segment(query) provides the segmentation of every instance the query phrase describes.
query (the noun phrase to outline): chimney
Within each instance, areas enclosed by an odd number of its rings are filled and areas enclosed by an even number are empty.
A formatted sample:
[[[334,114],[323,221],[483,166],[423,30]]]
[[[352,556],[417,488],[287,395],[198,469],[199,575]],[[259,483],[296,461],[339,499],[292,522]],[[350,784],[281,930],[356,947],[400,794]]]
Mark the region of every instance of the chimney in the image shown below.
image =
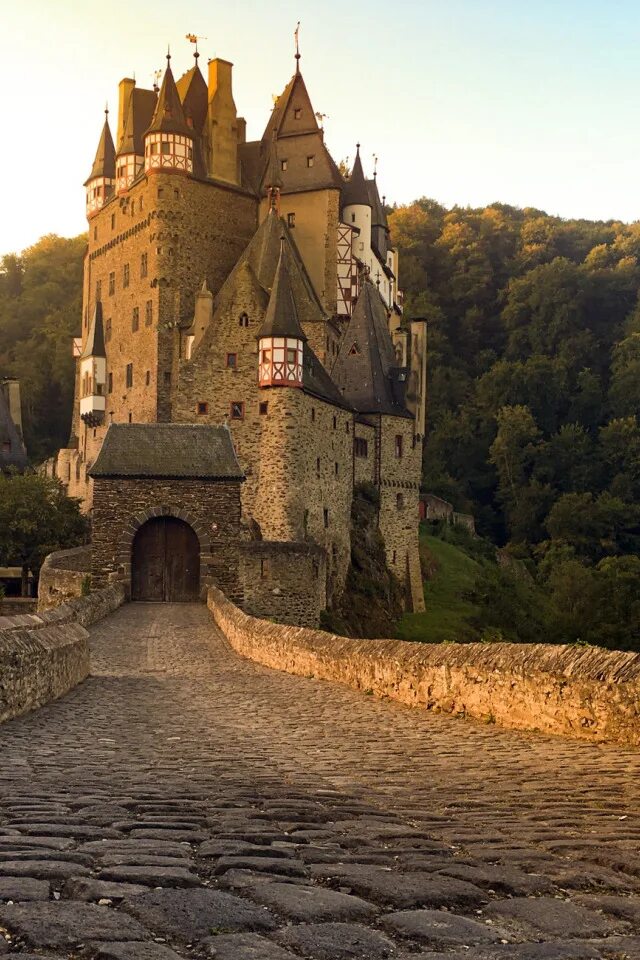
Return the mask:
[[[242,117],[237,117],[237,138],[239,144],[244,144],[246,141],[246,119]]]
[[[211,177],[233,183],[238,183],[238,171],[237,148],[238,143],[237,114],[232,92],[232,70],[233,64],[228,61],[217,58],[209,61],[208,94],[208,112],[207,125],[209,133],[210,154],[207,160],[208,171]]]
[[[119,86],[118,120],[116,141],[115,142],[116,150],[118,149],[123,136],[132,93],[135,87],[135,80],[129,78],[125,78],[120,81]]]

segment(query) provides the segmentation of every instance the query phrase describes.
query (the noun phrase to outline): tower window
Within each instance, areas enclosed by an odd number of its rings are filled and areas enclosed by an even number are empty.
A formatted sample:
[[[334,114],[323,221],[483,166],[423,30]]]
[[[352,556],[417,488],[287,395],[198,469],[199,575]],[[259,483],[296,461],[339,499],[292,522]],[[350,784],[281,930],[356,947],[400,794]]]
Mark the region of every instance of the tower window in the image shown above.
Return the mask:
[[[314,422],[315,422],[316,416],[316,412],[314,407],[312,407],[311,410],[311,421]]]
[[[319,457],[316,460],[316,476],[319,478],[321,474],[321,461]]]
[[[350,426],[349,421],[346,421],[345,427],[346,425],[346,433],[349,434],[350,432]]]
[[[152,300],[147,300],[145,307],[145,326],[152,326],[153,316],[153,311]]]
[[[131,206],[131,216],[134,216],[135,214],[135,201],[132,201]]]
[[[139,308],[134,306],[132,314],[132,332],[138,331],[139,327]]]
[[[352,223],[355,223],[356,221],[356,214],[354,213],[351,214]]]
[[[171,375],[171,371],[164,371],[163,378],[165,386],[166,385],[170,385],[171,383],[172,376]]]
[[[268,403],[267,401],[263,401],[259,403],[259,414],[265,416],[263,415],[267,415],[268,411]]]
[[[288,160],[284,158],[281,162],[281,169],[282,171],[286,171],[288,167]]]
[[[94,242],[96,240],[97,240],[98,235],[98,231],[97,226],[94,226],[93,235]]]
[[[109,296],[114,295],[115,291],[115,272],[109,272],[108,285],[108,292]]]
[[[295,213],[292,212],[287,214],[287,224],[289,228],[295,228]]]
[[[402,493],[398,493],[396,496],[396,506],[398,510],[402,510],[404,506],[404,498]]]
[[[148,273],[148,255],[146,252],[141,254],[141,259],[140,274],[141,278],[146,278]]]
[[[111,215],[111,228],[112,230],[115,229],[115,225],[116,219],[115,213]]]
[[[132,423],[132,414],[133,413],[129,412],[128,417],[128,422],[131,423]]]
[[[299,120],[297,119],[301,119],[302,113],[302,109],[300,108],[294,108],[294,119]]]
[[[96,281],[96,300],[99,301],[101,300],[101,288],[102,290],[101,284],[101,280],[97,280],[99,281]]]
[[[395,440],[395,456],[397,459],[401,459],[403,455],[403,439],[402,435],[396,435]]]
[[[227,368],[232,369],[237,369],[237,353],[227,353],[226,358],[226,364]]]
[[[335,462],[334,469],[335,476],[338,477],[339,473],[339,466],[338,462]]]
[[[105,328],[105,338],[107,342],[111,340],[112,332],[112,319],[107,317]]]
[[[368,442],[365,438],[355,437],[354,440],[354,452],[356,457],[361,458],[368,458]]]
[[[133,387],[133,365],[134,364],[130,363],[126,365],[126,380],[125,380],[127,389]]]
[[[149,370],[147,370],[146,373],[145,378],[145,382],[146,386],[149,386],[150,384],[151,379],[151,375]]]
[[[314,161],[315,159],[313,155],[309,155],[311,156],[307,156],[307,167],[311,169],[314,165]]]
[[[128,287],[130,278],[130,268],[129,263],[125,263],[123,267],[123,287]]]
[[[208,415],[209,411],[209,404],[206,402],[197,402],[197,415]]]
[[[269,567],[268,560],[264,559],[260,559],[260,577],[263,579],[267,578],[269,574]]]
[[[327,528],[329,527],[329,512],[328,508],[324,508],[323,513],[324,527]]]
[[[249,328],[249,317],[244,311],[239,318],[239,326],[245,328]]]
[[[245,410],[245,406],[244,402],[235,401],[231,403],[230,411],[230,415],[232,420],[244,420]]]
[[[336,430],[337,428],[337,417],[335,416],[333,416],[333,429]]]
[[[107,385],[108,383],[107,391],[110,395],[113,391],[113,374],[114,373],[110,372],[109,371],[108,376]]]

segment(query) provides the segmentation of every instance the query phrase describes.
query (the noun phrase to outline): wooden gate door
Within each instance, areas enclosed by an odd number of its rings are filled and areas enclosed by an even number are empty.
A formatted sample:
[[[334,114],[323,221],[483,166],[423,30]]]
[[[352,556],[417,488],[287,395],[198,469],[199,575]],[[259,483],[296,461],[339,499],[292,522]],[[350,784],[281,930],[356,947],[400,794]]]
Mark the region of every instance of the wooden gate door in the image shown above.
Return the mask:
[[[170,602],[196,601],[199,597],[200,564],[199,559],[199,542],[197,536],[190,526],[177,518],[169,517],[159,517],[148,521],[140,527],[134,539],[132,550],[132,599],[141,601]]]

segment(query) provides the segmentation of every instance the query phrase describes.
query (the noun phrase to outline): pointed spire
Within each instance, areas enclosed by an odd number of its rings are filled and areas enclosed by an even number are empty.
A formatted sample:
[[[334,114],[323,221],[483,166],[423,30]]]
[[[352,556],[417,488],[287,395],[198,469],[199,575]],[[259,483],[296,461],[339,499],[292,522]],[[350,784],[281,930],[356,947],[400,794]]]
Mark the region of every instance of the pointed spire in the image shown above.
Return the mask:
[[[103,177],[109,179],[115,179],[115,149],[108,121],[108,107],[105,110],[105,119],[91,172],[85,184],[96,178]]]
[[[85,359],[89,357],[106,357],[106,352],[104,335],[102,302],[98,300],[95,306],[85,347],[81,355],[81,359]]]
[[[301,56],[299,46],[299,39],[300,21],[298,21],[294,34],[295,40],[295,46],[296,74],[300,74],[300,62]]]
[[[285,238],[281,236],[279,258],[269,302],[263,323],[257,335],[257,339],[268,337],[288,337],[303,341],[308,340],[300,324],[298,313],[286,261]]]
[[[168,132],[192,137],[193,133],[186,123],[182,106],[170,64],[171,54],[167,52],[167,67],[164,75],[152,121],[146,133],[157,132]]]
[[[360,145],[358,142],[356,156],[350,178],[346,183],[343,189],[342,198],[342,203],[343,207],[351,205],[364,205],[371,206],[369,195],[360,157]]]

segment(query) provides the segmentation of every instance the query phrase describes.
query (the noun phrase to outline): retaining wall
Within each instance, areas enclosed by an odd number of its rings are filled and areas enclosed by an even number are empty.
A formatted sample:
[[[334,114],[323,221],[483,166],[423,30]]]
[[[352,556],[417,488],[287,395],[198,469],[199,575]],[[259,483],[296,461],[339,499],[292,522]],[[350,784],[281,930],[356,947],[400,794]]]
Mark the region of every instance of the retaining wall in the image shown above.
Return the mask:
[[[607,651],[600,648],[514,644],[447,644],[431,645],[392,640],[353,640],[313,629],[276,624],[251,617],[234,606],[218,589],[209,588],[208,607],[220,629],[236,652],[262,664],[294,674],[336,681],[363,691],[442,714],[476,719],[512,728],[558,734],[596,741],[613,741],[640,747],[640,654]]]
[[[89,670],[88,632],[85,628],[119,607],[126,599],[124,585],[116,584],[103,590],[74,600],[43,613],[0,618],[0,723],[49,702],[63,695],[87,677]]]

